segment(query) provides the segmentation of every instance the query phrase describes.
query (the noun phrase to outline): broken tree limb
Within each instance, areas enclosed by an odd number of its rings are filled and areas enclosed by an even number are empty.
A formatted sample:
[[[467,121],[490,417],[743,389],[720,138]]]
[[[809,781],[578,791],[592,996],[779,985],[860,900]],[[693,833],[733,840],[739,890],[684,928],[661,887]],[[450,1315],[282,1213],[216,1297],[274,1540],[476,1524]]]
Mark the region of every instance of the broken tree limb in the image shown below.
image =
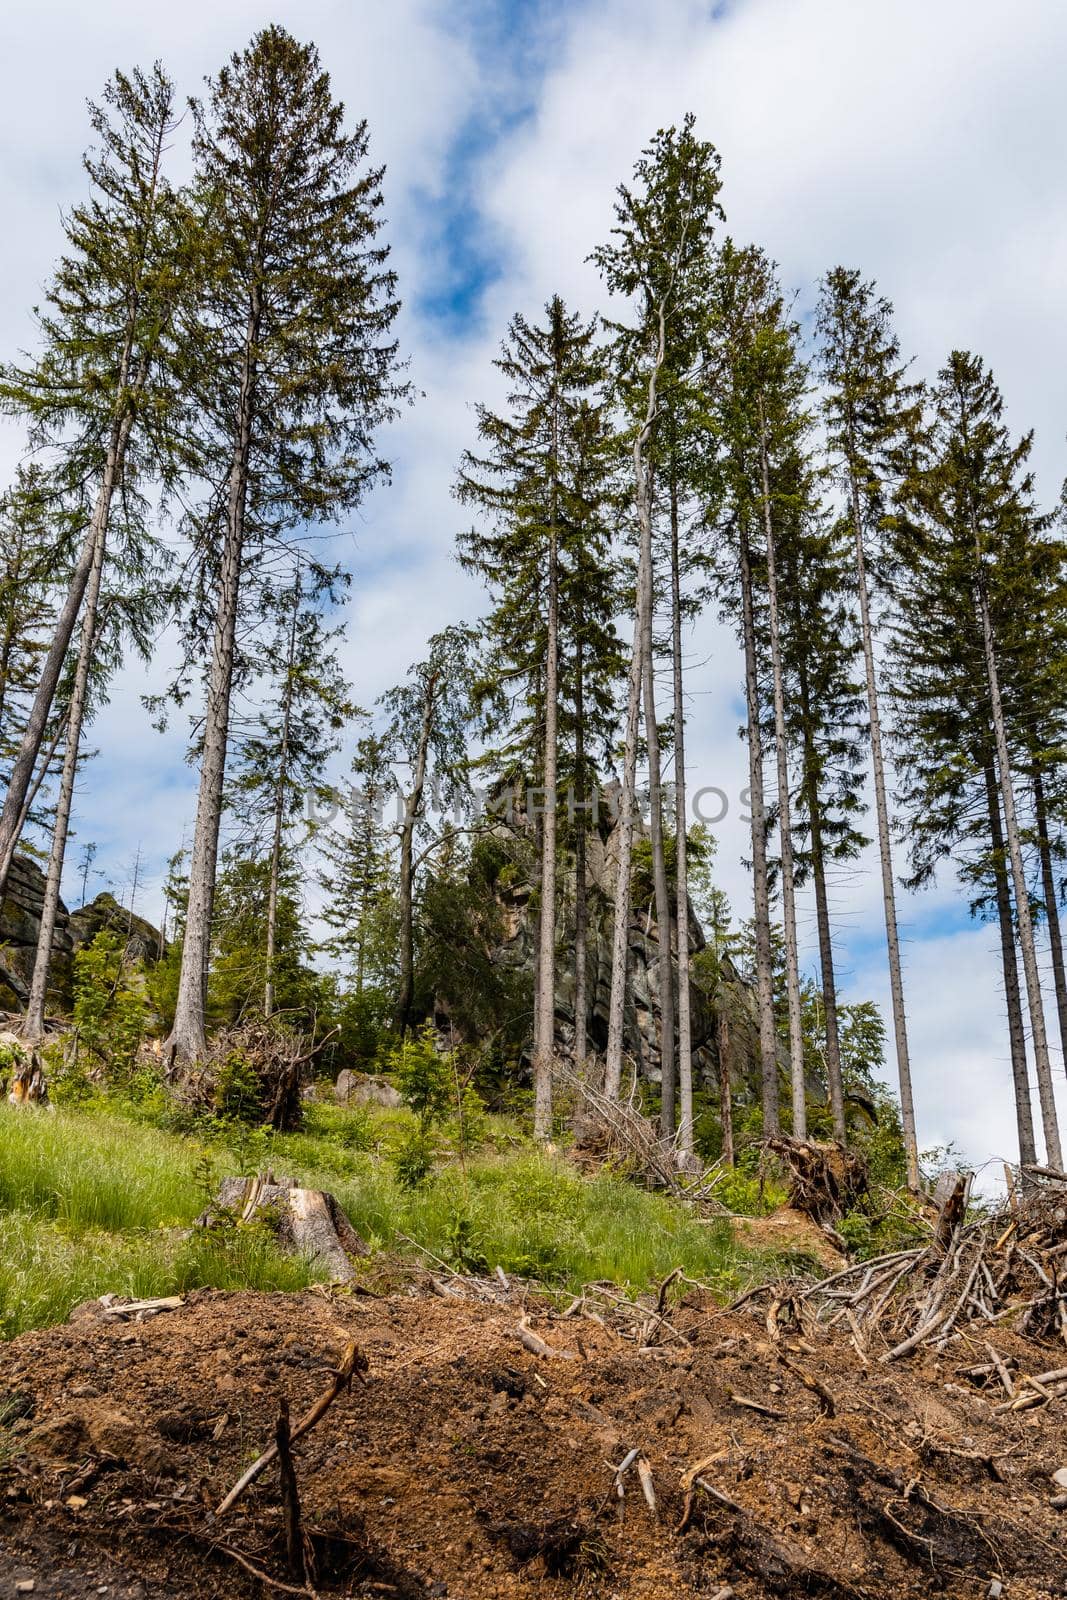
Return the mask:
[[[531,1353],[540,1357],[570,1360],[575,1359],[573,1352],[554,1348],[544,1341],[529,1328],[527,1316],[523,1315],[516,1329],[516,1335],[525,1348]]]
[[[306,1573],[298,1486],[291,1450],[291,1431],[288,1400],[283,1396],[279,1403],[275,1440],[280,1470],[280,1480],[285,1532],[287,1562],[290,1575],[299,1582],[306,1582]]]
[[[252,1178],[225,1178],[214,1203],[197,1220],[197,1226],[217,1226],[229,1218],[244,1226],[258,1219],[269,1221],[282,1247],[307,1257],[310,1262],[325,1269],[333,1281],[349,1282],[356,1276],[350,1257],[369,1255],[369,1251],[334,1196],[327,1192],[303,1188],[287,1177],[276,1178],[270,1171]]]
[[[354,1376],[361,1378],[368,1365],[367,1359],[354,1339],[348,1343],[337,1367],[332,1374],[331,1383],[290,1431],[289,1440],[290,1446],[313,1429],[340,1395],[349,1387]],[[278,1446],[275,1440],[252,1464],[227,1494],[216,1509],[215,1516],[220,1517],[228,1511],[278,1455]]]

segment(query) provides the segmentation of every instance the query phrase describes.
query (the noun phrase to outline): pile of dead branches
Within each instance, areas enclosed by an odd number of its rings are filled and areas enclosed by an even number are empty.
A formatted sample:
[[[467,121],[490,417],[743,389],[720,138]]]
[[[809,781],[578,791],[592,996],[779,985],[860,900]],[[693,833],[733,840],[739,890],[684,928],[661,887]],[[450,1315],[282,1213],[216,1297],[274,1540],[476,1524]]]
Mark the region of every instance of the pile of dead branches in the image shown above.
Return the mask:
[[[967,1208],[969,1178],[961,1178],[946,1199],[926,1243],[859,1262],[811,1285],[767,1285],[745,1297],[769,1296],[771,1303],[815,1327],[846,1323],[863,1360],[876,1351],[881,1362],[894,1361],[924,1346],[940,1351],[966,1331],[970,1337],[1003,1325],[1030,1339],[1067,1346],[1067,1177],[1032,1174],[1026,1186],[993,1212],[974,1216]],[[1067,1393],[1066,1367],[1043,1374],[1049,1394]],[[988,1370],[1003,1382],[1010,1401],[1015,1398],[1009,1374],[997,1371],[998,1358],[993,1356]]]
[[[310,1075],[310,1067],[325,1041],[315,1046],[306,1038],[259,1017],[219,1031],[192,1071],[184,1073],[175,1085],[186,1100],[210,1112],[235,1115],[240,1121],[268,1125],[276,1131],[294,1131],[303,1124],[302,1086]]]
[[[573,1119],[576,1156],[616,1167],[651,1189],[660,1190],[680,1199],[693,1201],[718,1214],[729,1215],[728,1208],[715,1198],[714,1190],[725,1174],[719,1163],[706,1170],[689,1170],[677,1139],[664,1139],[655,1123],[638,1106],[636,1078],[627,1098],[611,1099],[587,1079],[562,1064],[557,1067],[557,1078],[575,1096],[576,1108]]]

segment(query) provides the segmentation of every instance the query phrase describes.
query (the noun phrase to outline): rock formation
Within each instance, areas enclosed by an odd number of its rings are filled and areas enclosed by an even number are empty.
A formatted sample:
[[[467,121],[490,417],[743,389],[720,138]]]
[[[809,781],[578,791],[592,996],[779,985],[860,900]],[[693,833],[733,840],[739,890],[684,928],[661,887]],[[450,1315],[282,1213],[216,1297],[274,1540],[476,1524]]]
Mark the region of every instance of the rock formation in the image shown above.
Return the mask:
[[[158,960],[161,948],[161,933],[144,919],[121,907],[113,895],[105,891],[85,906],[70,913],[60,900],[57,915],[50,976],[50,1003],[61,1009],[69,1008],[72,998],[73,956],[105,928],[113,928],[126,940],[126,960],[131,964]],[[13,861],[6,894],[0,906],[0,1010],[21,1011],[28,995],[36,953],[45,883],[44,873],[31,857],[17,854]]]
[[[599,1053],[606,1047],[611,981],[611,953],[614,889],[617,871],[616,830],[607,826],[587,837],[589,1047]],[[659,931],[652,905],[638,905],[632,910],[629,941],[630,981],[625,1021],[625,1048],[646,1078],[658,1082],[660,1070]],[[495,891],[504,913],[505,939],[493,958],[503,966],[532,978],[536,965],[537,907],[532,845],[521,826],[501,827],[500,834],[518,869],[500,875]],[[758,1054],[758,1025],[752,988],[730,964],[719,986],[718,1004],[727,1012],[731,1075],[740,1090],[754,1079]],[[556,939],[558,953],[555,1005],[558,1043],[566,1051],[574,1038],[575,967],[571,954],[575,940],[573,859],[561,850]],[[694,1069],[709,1087],[718,1082],[718,1006],[696,980],[691,987]],[[689,946],[693,957],[706,947],[704,931],[690,906]],[[671,923],[672,953],[676,948],[676,928]]]

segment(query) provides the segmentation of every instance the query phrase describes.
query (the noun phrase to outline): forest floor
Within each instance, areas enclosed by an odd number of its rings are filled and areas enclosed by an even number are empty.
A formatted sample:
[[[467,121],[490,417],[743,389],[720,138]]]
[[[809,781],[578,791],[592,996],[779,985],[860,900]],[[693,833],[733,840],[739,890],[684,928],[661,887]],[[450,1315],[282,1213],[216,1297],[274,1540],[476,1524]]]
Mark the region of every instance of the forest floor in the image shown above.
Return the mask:
[[[1067,1595],[1067,1511],[1055,1509],[1052,1475],[1067,1466],[1066,1399],[1005,1415],[965,1372],[987,1351],[969,1336],[894,1364],[862,1360],[844,1332],[809,1329],[772,1339],[752,1304],[730,1312],[692,1288],[651,1331],[623,1318],[572,1313],[500,1278],[433,1281],[382,1261],[376,1277],[352,1292],[191,1293],[182,1308],[133,1325],[86,1320],[23,1334],[8,1344],[0,1400],[0,1596],[195,1599],[313,1592],[292,1580],[285,1563],[277,1463],[221,1518],[212,1509],[273,1436],[281,1396],[298,1418],[324,1389],[346,1343],[356,1340],[368,1367],[293,1451],[306,1531],[317,1561],[316,1593],[423,1599],[582,1595],[631,1600],[784,1596],[844,1600],[938,1596],[1046,1600]],[[1017,1372],[1038,1373],[1056,1364],[1054,1352],[1000,1329],[991,1335]],[[656,1508],[643,1495],[639,1468],[646,1464]],[[616,1489],[615,1469],[634,1451],[636,1459]],[[271,1576],[265,1585],[241,1561]]]

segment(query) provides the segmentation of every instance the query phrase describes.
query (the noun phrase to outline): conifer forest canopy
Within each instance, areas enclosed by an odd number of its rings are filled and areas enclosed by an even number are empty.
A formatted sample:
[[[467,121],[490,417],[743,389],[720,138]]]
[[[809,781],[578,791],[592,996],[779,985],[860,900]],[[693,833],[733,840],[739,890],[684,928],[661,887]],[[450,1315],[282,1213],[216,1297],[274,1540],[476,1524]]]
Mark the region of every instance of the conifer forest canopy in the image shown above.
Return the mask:
[[[1044,71],[1067,43],[1059,8],[1024,4],[1025,72],[991,4],[863,20],[830,0],[740,4],[706,19],[673,2],[639,24],[626,6],[521,8],[499,0],[453,26],[419,3],[358,29],[310,11],[251,31],[221,8],[195,47],[138,28],[59,66],[63,104],[38,163],[27,86],[44,96],[42,56],[22,60],[24,159],[6,177],[5,303],[0,340],[0,1008],[31,1045],[70,1017],[181,1087],[241,1029],[297,1041],[334,1075],[452,1051],[484,1102],[519,1110],[539,1141],[556,1138],[579,1080],[613,1103],[636,1094],[685,1167],[725,1159],[759,1136],[864,1142],[883,1129],[916,1191],[925,1149],[954,1143],[969,1162],[1063,1169],[1067,1102],[1067,577],[1058,312],[1034,323],[1045,271],[1062,284],[1063,199],[1043,152],[1063,145]],[[1017,112],[1041,147],[1017,184],[1008,124]],[[953,100],[926,72],[956,47],[948,12],[964,32]],[[912,150],[907,106],[936,143]],[[866,87],[842,80],[864,48]]]

